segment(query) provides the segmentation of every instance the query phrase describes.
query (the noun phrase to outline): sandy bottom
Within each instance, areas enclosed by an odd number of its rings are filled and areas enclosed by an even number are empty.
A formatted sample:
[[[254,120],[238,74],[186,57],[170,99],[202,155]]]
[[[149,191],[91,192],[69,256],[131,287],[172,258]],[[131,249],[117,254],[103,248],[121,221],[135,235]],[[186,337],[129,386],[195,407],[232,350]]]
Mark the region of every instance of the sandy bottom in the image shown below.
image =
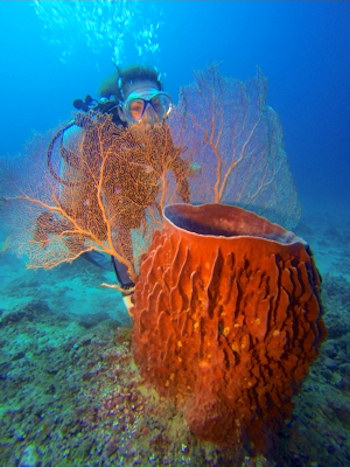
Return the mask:
[[[144,387],[132,359],[130,332],[131,322],[118,292],[100,287],[101,282],[114,281],[113,272],[104,272],[81,258],[72,265],[63,265],[52,271],[26,270],[24,263],[7,250],[0,253],[0,277],[2,288],[0,303],[0,465],[27,466],[72,465],[76,466],[125,465],[231,465],[342,466],[350,464],[350,213],[339,208],[326,210],[313,206],[306,208],[296,232],[310,244],[323,279],[322,296],[325,309],[325,321],[329,335],[300,392],[295,398],[293,417],[278,436],[278,443],[268,452],[254,457],[248,446],[223,450],[197,440],[190,433],[182,417],[169,402],[159,398],[153,391]]]

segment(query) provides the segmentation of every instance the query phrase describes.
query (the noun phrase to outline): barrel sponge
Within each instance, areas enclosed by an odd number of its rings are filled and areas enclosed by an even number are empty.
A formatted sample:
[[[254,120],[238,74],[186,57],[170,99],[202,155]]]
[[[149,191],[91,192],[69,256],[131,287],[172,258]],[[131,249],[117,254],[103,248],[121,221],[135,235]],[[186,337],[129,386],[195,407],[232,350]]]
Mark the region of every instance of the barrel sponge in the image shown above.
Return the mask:
[[[248,439],[262,451],[269,432],[276,432],[290,416],[293,407],[292,398],[307,374],[311,362],[318,356],[320,345],[327,334],[321,316],[321,304],[319,298],[320,278],[307,244],[278,226],[270,223],[252,213],[236,208],[234,227],[221,216],[219,235],[198,233],[198,219],[191,220],[192,232],[167,221],[162,232],[157,232],[148,253],[144,256],[135,290],[133,314],[134,319],[133,338],[134,357],[146,382],[150,383],[162,395],[175,400],[179,409],[183,410],[190,429],[197,437],[222,445],[230,445]],[[236,231],[247,221],[251,227],[243,226],[251,235],[241,235]],[[255,222],[258,230],[266,230],[265,239],[254,235]],[[212,220],[218,211],[209,212],[207,207],[203,217]],[[227,227],[236,234],[228,236],[221,231]]]

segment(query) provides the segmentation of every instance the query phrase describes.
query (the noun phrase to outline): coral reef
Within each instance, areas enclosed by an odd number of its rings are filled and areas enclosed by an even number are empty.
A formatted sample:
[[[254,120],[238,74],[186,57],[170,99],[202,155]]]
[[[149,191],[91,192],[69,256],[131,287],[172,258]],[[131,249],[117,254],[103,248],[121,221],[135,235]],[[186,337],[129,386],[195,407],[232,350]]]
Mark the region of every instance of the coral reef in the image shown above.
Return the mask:
[[[222,453],[214,447],[203,446],[192,436],[182,418],[169,403],[144,387],[132,359],[130,329],[119,327],[117,321],[106,318],[87,328],[79,323],[82,318],[71,312],[67,301],[64,314],[52,310],[45,300],[32,300],[22,306],[18,304],[12,309],[0,309],[0,340],[2,348],[0,359],[0,386],[2,398],[0,457],[2,465],[103,465],[107,466],[124,465],[202,465],[209,463],[230,466],[230,453]],[[41,285],[26,288],[27,294],[36,293]],[[60,267],[48,274],[57,282]],[[18,286],[9,287],[11,293],[19,295]],[[36,272],[30,271],[25,274],[34,276]]]
[[[157,232],[147,255],[143,258],[134,296],[135,305],[131,312],[134,320],[133,335],[135,359],[145,380],[157,388],[160,394],[172,398],[184,412],[191,431],[200,438],[224,445],[238,445],[248,439],[261,451],[268,447],[268,440],[291,414],[293,394],[298,390],[308,371],[310,363],[318,356],[320,344],[327,334],[322,320],[319,292],[320,279],[307,245],[292,233],[248,211],[222,204],[209,204],[200,206],[178,205],[168,206],[165,210],[167,220],[161,233]]]
[[[213,202],[224,202],[249,208],[288,228],[296,224],[300,215],[300,208],[284,150],[282,130],[277,114],[266,103],[267,80],[260,73],[245,84],[222,76],[216,66],[195,74],[196,83],[180,89],[180,103],[172,113],[168,122],[143,131],[138,124],[127,129],[115,127],[109,115],[94,116],[77,114],[75,122],[84,129],[82,138],[78,141],[77,150],[66,147],[62,142],[50,146],[49,167],[34,168],[38,158],[28,154],[33,166],[28,165],[22,178],[17,180],[17,198],[33,204],[26,212],[19,202],[12,221],[21,253],[28,255],[32,267],[52,268],[65,261],[71,262],[84,252],[98,250],[113,256],[126,265],[131,278],[135,279],[138,267],[138,259],[150,243],[154,229],[162,225],[161,212],[165,205],[180,201],[196,203]],[[20,234],[17,220],[20,212],[22,220]],[[7,186],[3,195],[8,196]],[[43,151],[39,146],[38,155]]]
[[[181,242],[171,235],[168,222],[162,233],[156,232],[151,248],[138,271],[138,259],[147,249],[155,229],[163,226],[162,210],[172,202],[228,202],[247,206],[287,226],[295,225],[300,215],[300,208],[284,152],[281,127],[276,113],[266,105],[266,81],[259,72],[256,78],[245,84],[222,77],[215,66],[195,75],[196,83],[181,90],[179,105],[169,121],[147,129],[137,124],[127,128],[116,128],[109,115],[78,115],[76,121],[85,130],[76,148],[65,147],[62,140],[49,156],[42,182],[34,193],[25,192],[15,199],[31,203],[29,228],[23,230],[22,250],[28,254],[32,267],[52,268],[64,262],[75,260],[85,252],[96,250],[112,256],[125,265],[132,280],[137,281],[134,299],[134,355],[145,379],[156,387],[161,395],[170,396],[184,411],[191,430],[199,438],[230,446],[251,440],[259,450],[267,441],[269,431],[276,432],[291,413],[292,397],[307,373],[310,362],[317,357],[319,345],[325,335],[318,296],[319,278],[305,245],[280,228],[238,208],[230,207],[242,224],[225,217],[229,208],[217,203],[210,212],[203,232],[182,249]],[[204,225],[202,216],[190,221],[192,230]],[[217,237],[236,236],[233,247],[227,237],[217,246]],[[85,320],[83,327],[94,327],[94,320]],[[216,238],[207,244],[213,230]],[[100,313],[94,319],[105,319]]]
[[[294,398],[295,405],[292,416],[282,431],[278,433],[278,442],[263,461],[262,455],[254,461],[246,450],[236,452],[219,449],[192,436],[183,420],[183,414],[153,391],[147,391],[133,362],[129,331],[117,327],[123,305],[115,291],[97,287],[105,273],[82,259],[50,270],[29,270],[8,250],[2,253],[0,273],[2,288],[0,311],[0,390],[1,394],[0,443],[0,457],[3,465],[57,465],[94,466],[139,465],[240,466],[345,466],[350,464],[349,408],[350,404],[350,374],[349,370],[350,316],[346,309],[350,282],[334,266],[328,276],[326,258],[330,265],[345,254],[347,246],[339,235],[331,238],[332,248],[325,251],[320,243],[327,240],[327,226],[335,226],[340,235],[349,223],[349,207],[344,204],[344,210],[337,219],[333,211],[325,213],[320,205],[320,215],[316,217],[309,211],[303,215],[316,259],[322,258],[322,297],[326,313],[324,319],[332,334],[322,346],[320,356],[313,364],[300,392]],[[107,311],[113,319],[106,319],[88,314]],[[96,321],[94,327],[85,326]]]

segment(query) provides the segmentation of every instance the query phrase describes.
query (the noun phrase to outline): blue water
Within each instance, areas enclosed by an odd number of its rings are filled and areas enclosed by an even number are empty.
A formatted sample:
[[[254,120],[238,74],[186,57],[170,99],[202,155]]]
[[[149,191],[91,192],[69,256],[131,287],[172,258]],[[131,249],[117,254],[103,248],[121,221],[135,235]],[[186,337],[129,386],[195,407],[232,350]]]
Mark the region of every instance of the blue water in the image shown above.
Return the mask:
[[[158,1],[154,3],[141,2],[126,35],[121,65],[125,66],[138,60],[132,35],[143,27],[159,23],[158,36],[150,41],[159,45],[157,52],[144,52],[141,61],[156,65],[163,75],[166,89],[176,98],[180,86],[192,82],[192,70],[200,69],[214,62],[221,62],[221,73],[243,80],[254,75],[257,64],[269,80],[268,102],[280,115],[284,129],[285,145],[300,196],[309,200],[349,202],[348,182],[350,173],[349,157],[350,137],[349,127],[350,115],[350,2],[237,2],[199,1],[192,2]],[[65,3],[64,17],[37,15],[33,2],[6,2],[0,4],[1,101],[2,107],[0,142],[0,157],[10,156],[23,150],[23,145],[34,131],[43,132],[70,118],[72,108],[71,101],[88,93],[96,96],[99,83],[114,70],[111,60],[113,52],[104,32],[95,41],[96,48],[87,43],[86,22],[91,21],[95,30],[108,22],[117,38],[122,31],[122,26],[111,22],[111,14],[103,10],[99,18],[95,2],[82,2],[85,16],[79,21],[79,2],[48,2],[53,10],[57,3]],[[135,2],[130,2],[130,9],[134,8]]]

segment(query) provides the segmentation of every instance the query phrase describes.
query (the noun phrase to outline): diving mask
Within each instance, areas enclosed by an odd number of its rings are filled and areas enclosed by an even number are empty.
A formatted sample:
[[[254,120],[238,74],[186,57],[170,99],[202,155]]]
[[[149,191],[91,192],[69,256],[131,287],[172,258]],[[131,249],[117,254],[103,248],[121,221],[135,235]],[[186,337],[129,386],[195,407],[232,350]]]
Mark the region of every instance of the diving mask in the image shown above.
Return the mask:
[[[129,122],[140,122],[147,113],[147,119],[153,121],[165,119],[170,113],[172,109],[172,98],[166,93],[155,89],[151,89],[133,91],[129,94],[123,105],[123,110],[124,118]]]

